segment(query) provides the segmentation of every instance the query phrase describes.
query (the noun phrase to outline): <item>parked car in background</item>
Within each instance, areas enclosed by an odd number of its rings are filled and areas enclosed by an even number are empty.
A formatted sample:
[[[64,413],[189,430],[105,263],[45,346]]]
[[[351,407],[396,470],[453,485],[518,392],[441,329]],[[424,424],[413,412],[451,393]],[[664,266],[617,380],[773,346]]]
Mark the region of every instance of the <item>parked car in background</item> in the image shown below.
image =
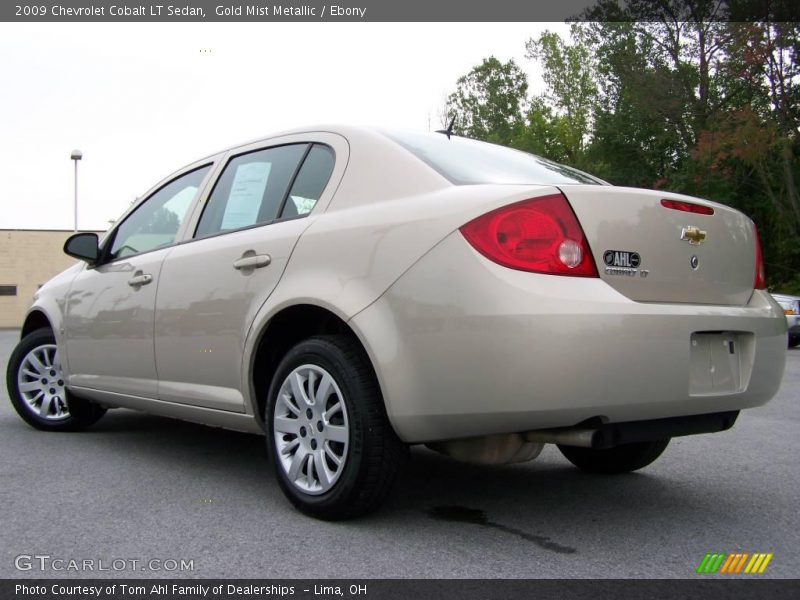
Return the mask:
[[[53,431],[80,429],[97,421],[108,408],[125,407],[264,435],[281,490],[301,511],[327,520],[351,517],[375,509],[391,489],[410,444],[422,444],[461,460],[499,464],[534,459],[546,443],[556,443],[565,457],[584,471],[609,474],[636,470],[656,461],[672,437],[727,430],[740,410],[763,405],[778,391],[785,365],[786,325],[782,310],[766,292],[760,246],[753,222],[740,212],[717,203],[672,193],[612,186],[588,174],[520,151],[440,133],[415,133],[348,127],[322,127],[288,132],[220,152],[184,167],[155,186],[100,239],[94,234],[75,234],[64,250],[82,261],[48,282],[37,293],[8,366],[9,397],[22,418],[36,428]]]
[[[800,297],[796,296],[773,293],[771,295],[783,309],[786,316],[788,331],[788,346],[793,348],[800,345]]]

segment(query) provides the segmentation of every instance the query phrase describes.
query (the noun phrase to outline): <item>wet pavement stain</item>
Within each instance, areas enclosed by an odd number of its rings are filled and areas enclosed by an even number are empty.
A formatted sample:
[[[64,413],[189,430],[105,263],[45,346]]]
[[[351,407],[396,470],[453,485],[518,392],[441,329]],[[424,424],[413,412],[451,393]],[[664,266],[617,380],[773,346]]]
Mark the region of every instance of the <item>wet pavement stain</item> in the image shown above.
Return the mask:
[[[531,534],[521,530],[490,521],[483,510],[459,506],[436,506],[427,511],[428,516],[436,520],[477,525],[493,529],[517,536],[525,540],[533,543],[547,550],[562,554],[572,554],[578,551],[574,548],[553,542],[548,537]]]

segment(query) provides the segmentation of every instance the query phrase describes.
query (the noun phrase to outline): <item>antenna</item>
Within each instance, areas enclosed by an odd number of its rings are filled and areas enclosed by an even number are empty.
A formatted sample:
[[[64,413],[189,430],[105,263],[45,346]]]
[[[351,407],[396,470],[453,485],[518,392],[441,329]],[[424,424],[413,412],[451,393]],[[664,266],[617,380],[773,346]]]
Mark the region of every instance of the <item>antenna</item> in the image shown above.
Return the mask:
[[[448,129],[438,130],[437,129],[436,133],[441,133],[447,135],[448,141],[453,133],[453,127],[456,119],[456,115],[453,115],[447,128]]]

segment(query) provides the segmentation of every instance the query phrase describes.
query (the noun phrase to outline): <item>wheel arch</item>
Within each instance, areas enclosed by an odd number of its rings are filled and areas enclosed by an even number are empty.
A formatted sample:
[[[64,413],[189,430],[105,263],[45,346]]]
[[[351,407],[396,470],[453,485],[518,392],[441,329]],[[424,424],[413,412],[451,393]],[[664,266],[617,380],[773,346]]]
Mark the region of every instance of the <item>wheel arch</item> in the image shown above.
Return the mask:
[[[304,339],[315,335],[336,334],[348,336],[358,344],[366,357],[380,388],[380,382],[371,356],[363,340],[344,318],[329,308],[309,303],[299,303],[283,307],[270,317],[253,338],[253,348],[248,365],[247,378],[251,392],[253,413],[262,426],[268,390],[280,360],[295,345]]]
[[[66,350],[64,332],[62,331],[63,321],[63,317],[60,304],[48,297],[37,299],[35,303],[28,311],[23,322],[20,333],[20,339],[39,329],[46,328],[51,330],[61,351],[61,362],[65,375],[69,376],[70,370],[69,365],[69,361]]]
[[[50,318],[46,315],[44,311],[37,309],[32,309],[27,315],[24,321],[21,331],[20,338],[23,338],[37,329],[46,328],[50,328],[55,334],[55,329],[52,324]]]

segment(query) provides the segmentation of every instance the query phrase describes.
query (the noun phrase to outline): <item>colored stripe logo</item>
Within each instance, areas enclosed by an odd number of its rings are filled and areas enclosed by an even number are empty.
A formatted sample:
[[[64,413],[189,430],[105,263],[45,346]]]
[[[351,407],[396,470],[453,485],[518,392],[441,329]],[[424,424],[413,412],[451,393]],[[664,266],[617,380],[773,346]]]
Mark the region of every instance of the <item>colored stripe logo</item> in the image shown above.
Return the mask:
[[[695,571],[699,574],[762,574],[766,569],[773,556],[773,553],[752,553],[741,552],[737,553],[707,553]]]

